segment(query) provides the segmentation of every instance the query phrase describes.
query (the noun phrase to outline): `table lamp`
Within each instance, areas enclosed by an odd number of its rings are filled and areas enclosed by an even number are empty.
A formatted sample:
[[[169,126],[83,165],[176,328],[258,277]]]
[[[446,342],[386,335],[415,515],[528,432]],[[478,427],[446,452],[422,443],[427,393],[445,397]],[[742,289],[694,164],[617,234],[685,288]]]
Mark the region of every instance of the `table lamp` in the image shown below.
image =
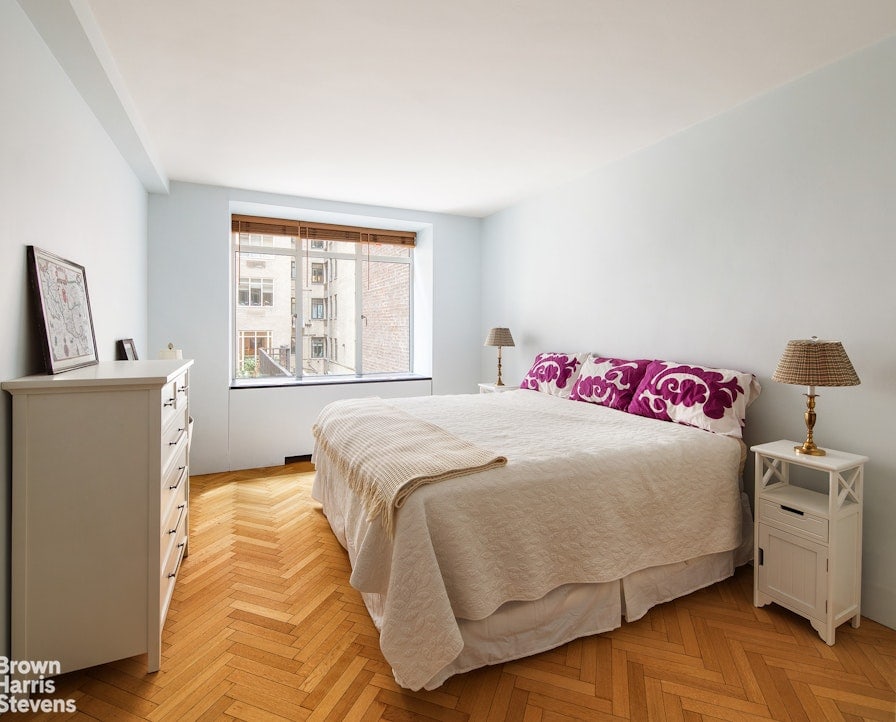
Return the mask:
[[[496,327],[490,330],[484,345],[487,346],[498,346],[498,372],[496,386],[504,386],[501,376],[502,366],[502,347],[512,347],[515,345],[509,328]]]
[[[807,407],[804,415],[807,431],[806,441],[800,446],[793,447],[796,453],[817,456],[824,456],[826,452],[816,446],[813,437],[813,429],[816,421],[815,404],[815,386],[830,387],[859,385],[860,381],[840,341],[824,341],[813,337],[807,340],[789,340],[772,378],[779,382],[807,386]]]

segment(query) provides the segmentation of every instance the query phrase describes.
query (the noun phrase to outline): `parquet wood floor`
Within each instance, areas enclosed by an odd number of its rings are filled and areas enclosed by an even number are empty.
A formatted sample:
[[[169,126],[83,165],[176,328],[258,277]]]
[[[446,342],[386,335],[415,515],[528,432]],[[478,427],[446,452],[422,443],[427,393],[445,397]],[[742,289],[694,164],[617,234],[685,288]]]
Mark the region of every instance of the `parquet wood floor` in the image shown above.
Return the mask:
[[[60,676],[54,697],[75,699],[78,711],[68,717],[110,720],[406,720],[559,722],[565,720],[782,720],[896,720],[896,632],[864,618],[858,630],[846,625],[839,627],[836,646],[827,647],[804,619],[773,605],[758,610],[752,606],[752,570],[744,566],[733,578],[651,610],[644,618],[615,631],[575,641],[537,656],[456,676],[435,691],[412,693],[398,687],[379,651],[377,633],[357,592],[348,585],[349,560],[310,495],[312,476],[304,465],[208,475],[192,478],[190,556],[184,562],[164,632],[162,670],[149,676],[142,656]]]

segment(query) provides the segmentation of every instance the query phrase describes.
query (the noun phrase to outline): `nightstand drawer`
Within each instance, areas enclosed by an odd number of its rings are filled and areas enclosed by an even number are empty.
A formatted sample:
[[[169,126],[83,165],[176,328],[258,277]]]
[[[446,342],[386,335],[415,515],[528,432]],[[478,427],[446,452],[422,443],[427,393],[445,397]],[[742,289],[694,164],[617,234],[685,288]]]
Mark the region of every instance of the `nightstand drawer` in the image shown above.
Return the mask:
[[[782,528],[796,531],[809,538],[824,542],[828,540],[828,520],[806,512],[795,507],[777,503],[764,499],[760,499],[760,517],[763,523],[773,524]]]

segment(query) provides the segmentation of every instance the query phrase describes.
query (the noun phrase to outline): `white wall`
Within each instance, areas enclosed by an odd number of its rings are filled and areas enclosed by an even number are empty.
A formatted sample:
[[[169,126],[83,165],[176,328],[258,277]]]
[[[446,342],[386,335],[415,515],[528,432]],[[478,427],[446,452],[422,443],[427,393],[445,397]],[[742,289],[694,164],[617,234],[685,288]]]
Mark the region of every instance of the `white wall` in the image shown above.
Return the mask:
[[[896,448],[891,441],[892,411],[896,402],[896,133],[896,39],[892,39],[682,133],[598,172],[485,219],[482,335],[491,325],[509,325],[518,347],[504,352],[506,376],[516,381],[539,350],[575,349],[629,357],[665,358],[747,370],[757,374],[765,390],[748,414],[747,444],[804,436],[802,389],[769,380],[787,340],[812,336],[842,341],[861,378],[859,387],[820,390],[815,440],[821,446],[869,455],[866,471],[863,614],[896,628]],[[492,349],[482,355],[482,378],[495,373]]]
[[[0,307],[5,310],[0,318],[0,380],[42,371],[38,337],[28,295],[25,245],[35,245],[85,266],[99,355],[102,360],[115,359],[115,339],[133,337],[140,352],[146,349],[146,242],[147,194],[47,48],[17,3],[4,1],[0,5],[0,94],[3,98],[0,144]],[[0,393],[0,481],[0,557],[3,561],[0,590],[0,654],[8,655],[10,450],[11,404],[8,393]]]
[[[475,392],[482,340],[479,333],[480,289],[479,219],[333,202],[186,183],[173,182],[168,195],[149,195],[149,347],[154,354],[171,340],[196,362],[191,375],[191,400],[195,426],[191,460],[192,472],[199,473],[282,463],[284,457],[311,453],[310,425],[327,400],[374,393],[384,396],[415,395],[430,389],[429,383],[343,385],[323,391],[318,387],[284,389],[279,392],[261,389],[230,389],[230,212],[276,213],[278,209],[299,209],[318,216],[306,220],[330,218],[359,219],[394,219],[420,229],[415,257],[415,315],[418,320],[432,317],[430,328],[415,329],[415,369],[432,375],[432,393]],[[271,426],[271,434],[264,434],[259,419]]]

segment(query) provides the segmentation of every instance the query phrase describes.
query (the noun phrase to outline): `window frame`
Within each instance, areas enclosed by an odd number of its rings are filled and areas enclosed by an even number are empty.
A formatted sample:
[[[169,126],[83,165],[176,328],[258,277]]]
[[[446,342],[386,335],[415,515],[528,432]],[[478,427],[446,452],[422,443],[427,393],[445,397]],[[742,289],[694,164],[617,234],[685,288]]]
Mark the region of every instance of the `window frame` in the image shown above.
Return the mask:
[[[380,241],[375,239],[376,235],[392,233],[385,229],[368,229],[352,226],[331,226],[370,234],[375,240],[347,241],[355,244],[353,252],[335,251],[326,249],[326,243],[313,238],[303,240],[302,234],[274,233],[282,236],[296,238],[293,247],[280,247],[275,244],[259,246],[240,244],[241,232],[251,239],[255,231],[238,231],[236,226],[238,215],[232,214],[231,251],[233,258],[231,289],[240,287],[232,282],[235,274],[238,278],[240,256],[256,258],[260,255],[286,256],[292,258],[292,270],[297,287],[302,283],[297,274],[303,259],[309,264],[307,271],[310,284],[326,283],[328,270],[324,268],[321,282],[311,280],[314,259],[353,262],[355,266],[354,308],[356,344],[354,374],[309,374],[303,372],[301,360],[301,340],[305,335],[300,332],[306,321],[316,320],[309,305],[309,318],[304,317],[304,304],[295,301],[295,311],[291,314],[293,326],[290,351],[297,357],[295,375],[287,377],[261,377],[250,379],[236,376],[237,364],[231,363],[231,385],[241,387],[263,385],[257,382],[300,383],[304,382],[325,383],[363,382],[380,379],[416,378],[414,371],[414,252],[416,234],[412,232],[396,232],[413,240],[397,244],[393,241]],[[394,263],[408,266],[408,371],[364,373],[363,364],[363,268],[364,263]],[[409,248],[407,256],[371,253],[370,246],[381,242],[390,245],[403,245]],[[240,332],[237,328],[236,309],[241,306],[236,297],[231,305],[232,325],[231,349],[239,354],[237,347]],[[311,224],[300,221],[286,221],[297,228],[315,225],[325,228],[326,224]],[[330,320],[331,306],[324,296],[324,320]],[[328,343],[323,339],[323,358],[328,359]],[[257,218],[258,221],[283,222],[276,219]],[[336,307],[335,298],[331,308],[335,319]],[[336,238],[339,243],[346,243],[346,239]]]

